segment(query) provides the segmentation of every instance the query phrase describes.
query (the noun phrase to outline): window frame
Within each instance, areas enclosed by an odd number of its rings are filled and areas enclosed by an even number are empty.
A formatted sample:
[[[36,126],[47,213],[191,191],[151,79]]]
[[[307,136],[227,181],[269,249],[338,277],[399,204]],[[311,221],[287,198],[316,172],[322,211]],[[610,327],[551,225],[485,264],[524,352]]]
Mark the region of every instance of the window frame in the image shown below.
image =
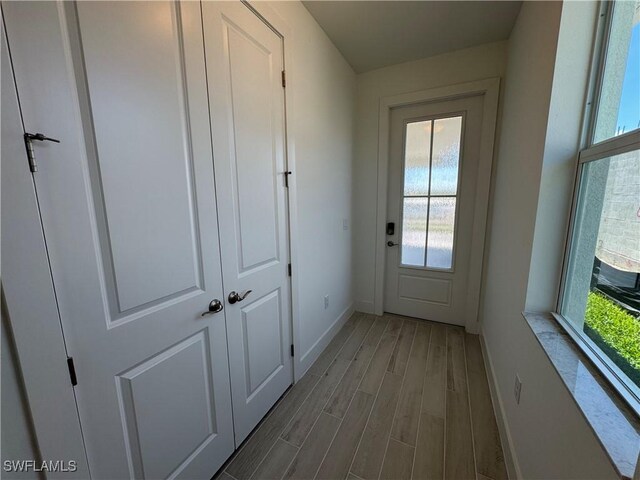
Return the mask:
[[[640,128],[610,138],[597,143],[593,143],[606,64],[606,60],[615,4],[615,1],[601,1],[592,50],[591,67],[585,105],[583,113],[583,128],[579,150],[576,156],[576,164],[570,213],[567,228],[560,281],[554,315],[555,319],[574,341],[578,347],[598,369],[605,378],[635,413],[640,416],[640,388],[630,386],[619,368],[586,336],[577,331],[571,322],[562,315],[562,305],[565,297],[570,256],[576,227],[576,220],[583,169],[586,164],[636,150],[640,150]]]

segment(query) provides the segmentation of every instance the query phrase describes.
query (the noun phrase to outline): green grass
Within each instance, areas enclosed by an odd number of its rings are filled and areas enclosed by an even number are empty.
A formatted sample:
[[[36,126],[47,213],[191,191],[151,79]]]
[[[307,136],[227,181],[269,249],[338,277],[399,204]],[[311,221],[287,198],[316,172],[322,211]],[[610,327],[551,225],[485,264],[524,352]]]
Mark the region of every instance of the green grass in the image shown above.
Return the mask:
[[[640,320],[628,313],[622,308],[601,294],[590,292],[588,296],[585,318],[586,325],[598,333],[604,342],[614,350],[636,370],[640,370]]]

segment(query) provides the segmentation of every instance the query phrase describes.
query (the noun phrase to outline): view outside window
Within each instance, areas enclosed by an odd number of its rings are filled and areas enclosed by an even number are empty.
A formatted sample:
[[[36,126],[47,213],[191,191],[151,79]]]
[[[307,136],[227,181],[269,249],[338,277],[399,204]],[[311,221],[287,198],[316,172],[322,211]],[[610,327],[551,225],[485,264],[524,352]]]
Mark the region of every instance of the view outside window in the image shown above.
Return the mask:
[[[561,314],[569,320],[577,331],[587,336],[636,386],[640,388],[640,150],[586,163],[582,170],[576,219],[567,274],[567,280]]]
[[[455,215],[457,199],[462,125],[462,116],[414,122],[406,124],[404,164],[404,185],[401,262],[404,265],[446,270],[453,268]]]
[[[617,1],[613,7],[613,14],[606,54],[604,58],[604,68],[593,142],[597,143],[612,137],[640,128],[640,1]]]
[[[561,313],[572,325],[575,331],[582,336],[640,400],[640,154],[639,145],[633,143],[623,149],[627,153],[590,155],[590,146],[580,156],[591,160],[581,165],[576,208],[561,308]],[[640,1],[617,1],[613,6],[609,35],[604,56],[604,64],[594,131],[593,143],[609,142],[604,150],[615,151],[622,144],[618,136],[637,130],[640,126]]]

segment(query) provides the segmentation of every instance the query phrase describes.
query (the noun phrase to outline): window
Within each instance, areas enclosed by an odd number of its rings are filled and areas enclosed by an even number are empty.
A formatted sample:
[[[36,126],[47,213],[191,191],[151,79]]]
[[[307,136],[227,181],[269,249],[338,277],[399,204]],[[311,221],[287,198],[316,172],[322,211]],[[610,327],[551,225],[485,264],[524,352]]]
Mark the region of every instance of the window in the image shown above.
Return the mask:
[[[640,0],[605,3],[605,37],[602,41],[598,79],[594,94],[594,105],[586,147],[580,152],[576,194],[572,214],[571,231],[559,310],[563,324],[590,356],[603,364],[603,372],[637,411],[640,401]]]
[[[459,178],[462,123],[462,116],[410,122],[406,124],[405,135],[403,209],[402,219],[401,262],[404,266],[424,267],[432,269],[449,270],[453,269],[455,221]]]

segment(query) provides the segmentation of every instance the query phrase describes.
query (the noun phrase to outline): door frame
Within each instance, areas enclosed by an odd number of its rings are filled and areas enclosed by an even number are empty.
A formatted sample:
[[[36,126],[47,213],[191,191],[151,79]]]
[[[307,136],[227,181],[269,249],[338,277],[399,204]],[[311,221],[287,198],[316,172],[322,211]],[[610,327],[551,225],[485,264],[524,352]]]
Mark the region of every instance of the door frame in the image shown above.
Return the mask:
[[[473,96],[484,96],[481,132],[480,154],[478,160],[478,169],[469,273],[467,301],[465,312],[465,330],[471,333],[479,333],[478,314],[479,306],[489,198],[490,191],[500,84],[500,77],[495,77],[482,80],[384,97],[380,98],[379,111],[377,204],[375,253],[374,313],[381,316],[384,311],[384,293],[386,261],[386,233],[383,227],[386,223],[387,214],[388,176],[390,156],[389,148],[390,116],[392,108],[421,103],[453,100]]]
[[[2,247],[4,272],[0,285],[15,343],[28,401],[27,409],[33,422],[38,460],[77,460],[77,472],[47,473],[47,478],[91,478],[74,390],[69,380],[66,347],[51,277],[47,251],[34,189],[11,188],[11,194],[17,197],[11,204],[15,206],[11,215],[3,215],[2,225],[4,229]],[[292,265],[292,274],[289,278],[291,303],[291,325],[292,343],[299,346],[299,284],[292,279],[298,278],[298,234],[297,197],[293,119],[292,68],[294,61],[291,49],[293,29],[269,6],[261,2],[241,0],[243,4],[282,38],[287,87],[284,92],[285,112],[285,159],[288,170],[294,172],[289,178],[287,197],[289,248],[289,261]],[[18,140],[24,163],[23,171],[4,169],[3,180],[17,186],[34,185],[28,165],[21,132]],[[305,372],[297,351],[293,359],[293,382],[298,381]],[[20,240],[16,235],[7,235],[12,229],[20,233],[40,231],[39,235]],[[4,25],[4,16],[0,16],[2,42],[7,41]],[[56,405],[56,415],[51,414],[51,405]],[[24,290],[23,285],[29,285],[29,291]],[[33,278],[34,274],[39,275],[36,282]]]

